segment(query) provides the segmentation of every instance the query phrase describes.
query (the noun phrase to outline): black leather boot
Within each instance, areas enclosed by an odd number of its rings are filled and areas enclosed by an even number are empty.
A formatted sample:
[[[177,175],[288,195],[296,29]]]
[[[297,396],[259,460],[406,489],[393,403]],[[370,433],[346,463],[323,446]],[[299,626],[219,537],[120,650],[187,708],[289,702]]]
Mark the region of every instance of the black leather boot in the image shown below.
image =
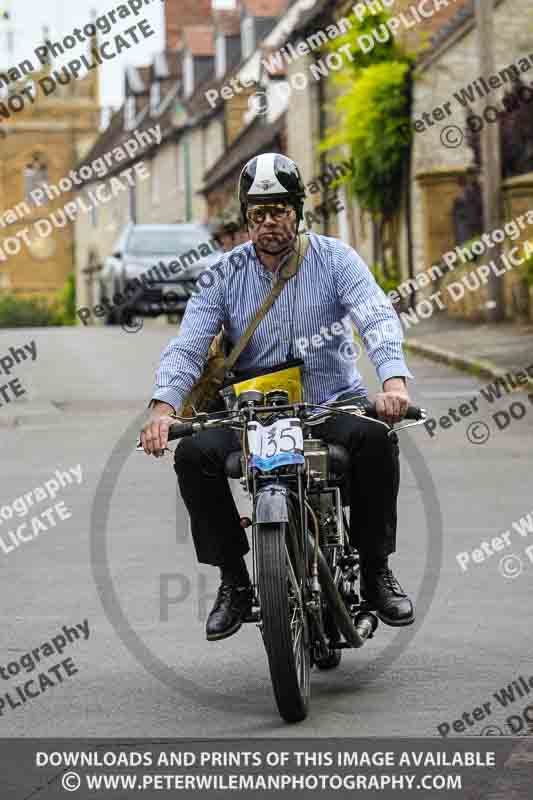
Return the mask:
[[[404,626],[412,624],[415,620],[414,608],[410,599],[404,591],[388,566],[387,558],[375,562],[367,561],[361,563],[361,576],[360,585],[362,598],[372,605],[380,619],[386,624],[392,626]]]
[[[206,627],[206,637],[208,641],[219,640],[230,636],[238,631],[242,624],[243,618],[250,614],[252,602],[252,589],[251,585],[240,586],[223,580],[219,588],[216,600],[207,620]]]

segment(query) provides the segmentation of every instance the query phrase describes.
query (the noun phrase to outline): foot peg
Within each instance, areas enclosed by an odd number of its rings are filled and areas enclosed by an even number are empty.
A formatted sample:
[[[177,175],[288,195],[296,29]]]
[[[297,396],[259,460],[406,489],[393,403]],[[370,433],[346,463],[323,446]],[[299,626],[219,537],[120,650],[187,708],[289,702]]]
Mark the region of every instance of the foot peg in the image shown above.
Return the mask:
[[[354,620],[354,626],[362,639],[371,639],[378,625],[378,619],[375,614],[367,611],[359,611]]]

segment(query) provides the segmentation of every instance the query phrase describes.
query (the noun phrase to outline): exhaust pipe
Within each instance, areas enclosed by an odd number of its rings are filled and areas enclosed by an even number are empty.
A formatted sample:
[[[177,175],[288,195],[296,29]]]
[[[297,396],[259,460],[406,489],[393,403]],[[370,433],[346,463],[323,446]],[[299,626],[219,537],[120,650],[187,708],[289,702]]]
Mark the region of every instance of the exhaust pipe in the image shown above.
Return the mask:
[[[318,568],[321,587],[325,595],[336,625],[350,647],[357,648],[362,647],[375,630],[378,622],[375,616],[367,612],[361,612],[356,618],[354,623],[334,582],[329,567],[321,549],[318,547]],[[310,546],[310,558],[315,545],[314,539],[308,531],[308,539]]]

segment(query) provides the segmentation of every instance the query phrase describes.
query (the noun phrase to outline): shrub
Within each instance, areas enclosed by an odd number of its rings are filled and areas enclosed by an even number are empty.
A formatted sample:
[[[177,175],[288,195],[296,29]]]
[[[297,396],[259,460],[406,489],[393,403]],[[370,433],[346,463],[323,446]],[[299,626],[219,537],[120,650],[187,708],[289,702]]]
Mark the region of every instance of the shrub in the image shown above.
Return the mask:
[[[76,325],[76,290],[75,277],[74,273],[70,273],[60,294],[56,306],[56,317],[57,321],[52,324],[65,325]]]
[[[17,295],[5,293],[0,295],[0,328],[33,327],[75,325],[75,278],[72,272],[68,277],[64,287],[59,293],[57,300],[50,302],[41,297],[33,298],[21,297]]]

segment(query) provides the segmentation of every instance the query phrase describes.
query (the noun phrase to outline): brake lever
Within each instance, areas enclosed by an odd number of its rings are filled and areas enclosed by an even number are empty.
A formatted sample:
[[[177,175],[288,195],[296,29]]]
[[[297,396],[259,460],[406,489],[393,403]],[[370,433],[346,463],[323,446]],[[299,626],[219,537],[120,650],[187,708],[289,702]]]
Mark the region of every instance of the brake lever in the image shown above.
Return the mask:
[[[425,423],[427,416],[419,420],[413,421],[409,421],[405,423],[401,424],[397,427],[393,428],[394,433],[411,427],[418,426]]]

